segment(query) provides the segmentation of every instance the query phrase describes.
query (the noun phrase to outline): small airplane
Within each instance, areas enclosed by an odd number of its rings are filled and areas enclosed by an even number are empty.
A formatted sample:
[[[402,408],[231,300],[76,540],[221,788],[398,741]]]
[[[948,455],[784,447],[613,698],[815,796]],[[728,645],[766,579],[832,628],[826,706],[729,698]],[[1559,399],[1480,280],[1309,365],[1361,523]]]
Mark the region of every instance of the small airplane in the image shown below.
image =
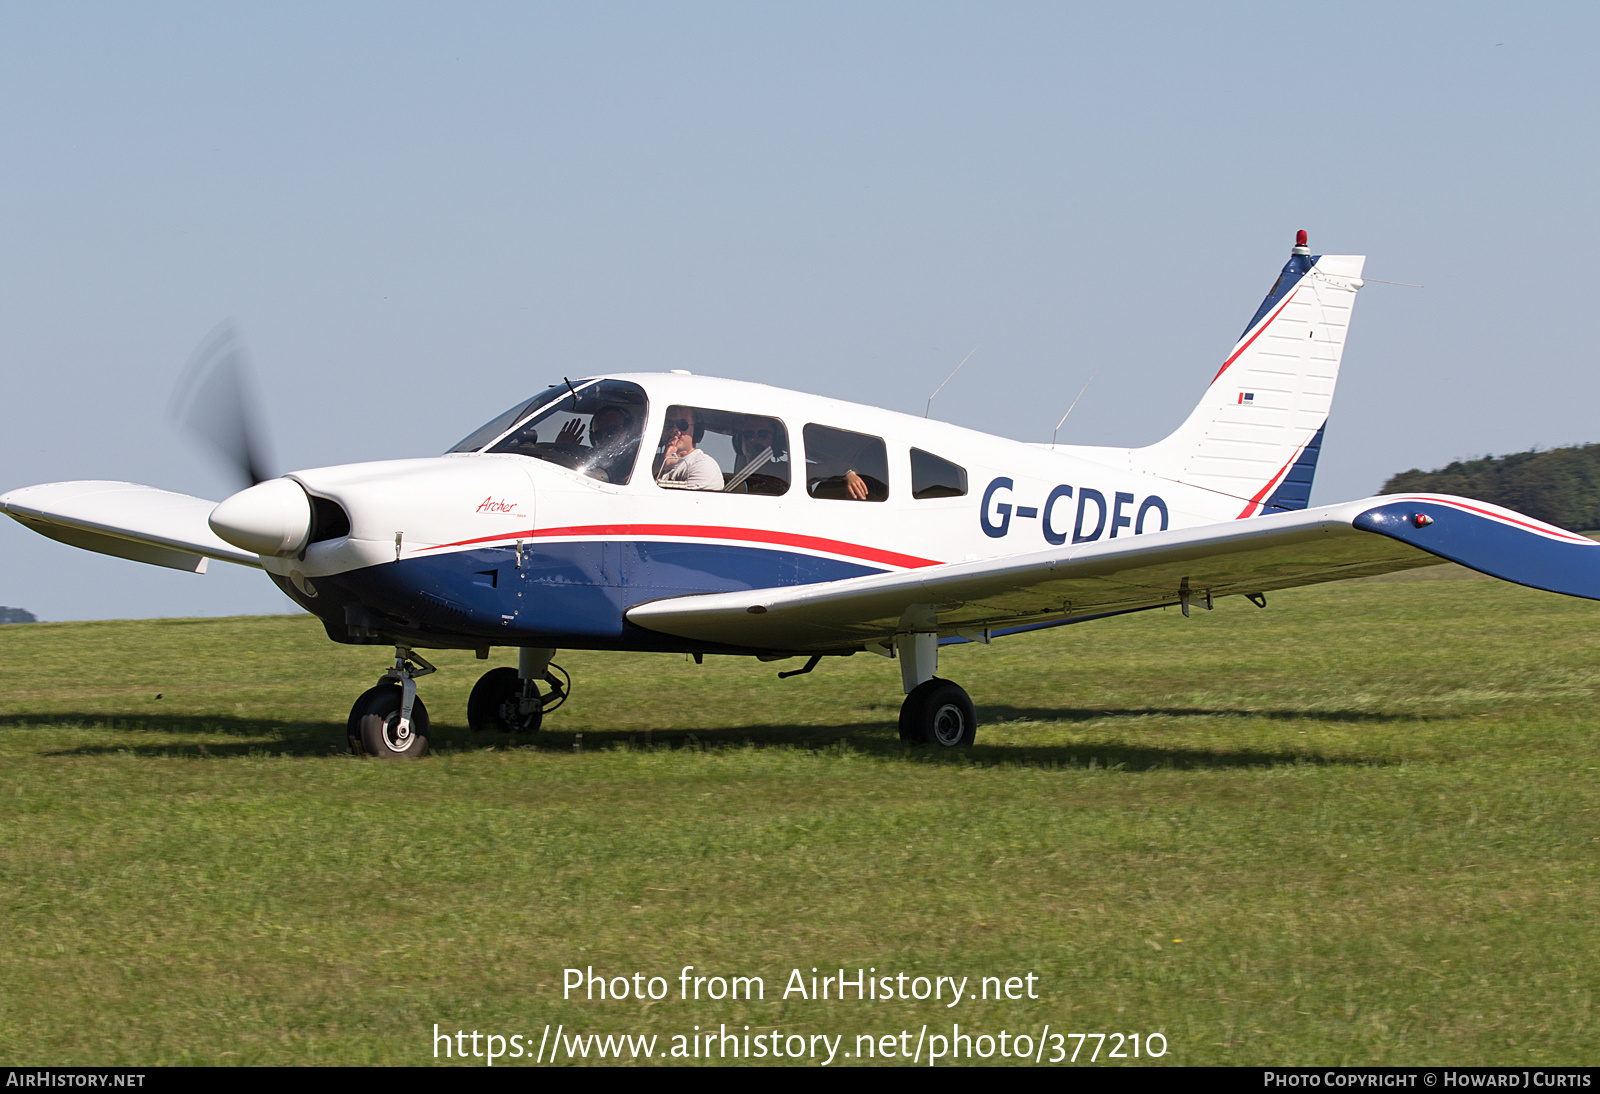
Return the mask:
[[[96,481],[36,485],[0,495],[0,509],[41,534],[87,550],[203,574],[210,559],[261,568],[293,602],[320,618],[333,642],[393,646],[393,667],[349,711],[351,750],[382,758],[424,756],[430,723],[415,680],[435,670],[416,650],[518,648],[518,666],[490,669],[471,691],[470,727],[530,733],[568,696],[571,680],[551,659],[560,648],[808,658],[783,678],[810,672],[826,657],[871,653],[897,661],[905,696],[898,722],[902,740],[944,747],[971,746],[978,723],[968,693],[936,675],[939,649],[1160,607],[1211,608],[1217,598],[1241,594],[1262,608],[1274,590],[1453,561],[1510,582],[1600,600],[1600,543],[1492,504],[1444,495],[1399,495],[1307,508],[1364,257],[1312,255],[1302,230],[1286,265],[1187,419],[1165,439],[1141,449],[1022,443],[923,418],[753,383],[671,372],[564,379],[485,423],[442,456],[323,467],[270,478],[247,458],[255,484],[217,503],[131,483]],[[239,418],[222,415],[211,424],[237,433]]]

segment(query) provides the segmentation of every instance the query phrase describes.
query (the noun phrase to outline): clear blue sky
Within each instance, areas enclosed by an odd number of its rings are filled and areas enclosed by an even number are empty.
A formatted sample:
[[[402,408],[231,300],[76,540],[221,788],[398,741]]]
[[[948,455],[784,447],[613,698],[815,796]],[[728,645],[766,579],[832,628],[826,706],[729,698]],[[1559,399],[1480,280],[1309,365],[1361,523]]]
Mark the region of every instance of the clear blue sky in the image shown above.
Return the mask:
[[[1391,472],[1467,456],[1600,439],[1594,306],[1600,6],[1584,5],[475,4],[29,4],[0,6],[0,328],[0,489],[72,478],[120,478],[220,499],[229,481],[168,424],[164,410],[185,360],[208,330],[231,316],[251,348],[283,468],[438,453],[491,415],[564,374],[679,368],[776,384],[913,411],[974,344],[982,347],[934,405],[934,416],[1005,435],[1041,441],[1089,375],[1099,374],[1063,434],[1081,444],[1144,444],[1180,422],[1263,295],[1302,226],[1318,251],[1369,254],[1369,277],[1425,284],[1424,290],[1372,284],[1361,293],[1313,502],[1370,495]],[[101,557],[50,542],[0,520],[0,601],[54,619],[293,611],[261,575],[216,563],[204,578]]]

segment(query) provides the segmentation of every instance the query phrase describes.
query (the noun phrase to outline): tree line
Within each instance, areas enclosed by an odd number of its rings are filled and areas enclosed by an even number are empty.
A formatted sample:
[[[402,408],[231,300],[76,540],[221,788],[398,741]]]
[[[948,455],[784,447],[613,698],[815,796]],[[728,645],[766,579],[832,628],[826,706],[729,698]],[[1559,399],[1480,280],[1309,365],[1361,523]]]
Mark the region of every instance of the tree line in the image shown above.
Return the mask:
[[[1381,494],[1418,492],[1455,494],[1494,503],[1562,527],[1579,531],[1600,529],[1600,442],[1584,445],[1457,461],[1435,471],[1409,470],[1392,476],[1382,487]]]

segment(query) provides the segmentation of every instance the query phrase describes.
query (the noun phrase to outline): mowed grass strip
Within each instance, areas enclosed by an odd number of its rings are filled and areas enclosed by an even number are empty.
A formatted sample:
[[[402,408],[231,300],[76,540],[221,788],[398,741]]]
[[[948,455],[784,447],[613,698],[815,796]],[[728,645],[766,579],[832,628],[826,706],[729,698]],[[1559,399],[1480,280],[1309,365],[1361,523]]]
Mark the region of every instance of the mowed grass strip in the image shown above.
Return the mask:
[[[347,756],[344,714],[385,667],[386,650],[333,646],[309,617],[29,625],[0,627],[0,938],[0,1029],[9,1063],[431,1063],[433,1027],[538,1036],[547,1022],[573,1031],[658,1034],[658,1053],[695,1026],[838,1035],[934,1032],[1162,1032],[1174,1063],[1573,1064],[1593,1061],[1600,760],[1592,715],[1600,667],[1597,606],[1484,580],[1349,583],[1274,595],[1265,612],[1234,598],[1192,618],[1156,612],[944,651],[941,673],[970,689],[982,720],[978,748],[956,756],[904,749],[895,738],[899,680],[894,664],[863,654],[786,682],[752,660],[563,652],[576,691],[536,740],[490,739],[464,729],[465,695],[488,664],[447,652],[423,684],[436,753],[423,763],[384,763]],[[840,969],[961,977],[1038,975],[1038,1000],[941,1003],[782,999],[790,969]],[[562,1000],[562,969],[593,966],[598,974],[666,976],[673,994],[662,1002]],[[677,1000],[681,966],[706,974],[763,976],[765,1000]]]

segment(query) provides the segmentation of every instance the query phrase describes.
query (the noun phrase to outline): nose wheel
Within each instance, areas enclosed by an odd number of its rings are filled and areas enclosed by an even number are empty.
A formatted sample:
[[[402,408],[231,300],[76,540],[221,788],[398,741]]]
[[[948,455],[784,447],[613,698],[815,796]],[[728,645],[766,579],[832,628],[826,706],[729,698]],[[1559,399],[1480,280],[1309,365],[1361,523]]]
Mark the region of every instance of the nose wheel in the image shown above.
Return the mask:
[[[375,686],[362,694],[351,709],[347,725],[347,733],[352,753],[390,759],[419,759],[428,752],[429,719],[425,705],[416,693],[415,678],[436,671],[434,667],[409,648],[396,647],[396,663]]]

